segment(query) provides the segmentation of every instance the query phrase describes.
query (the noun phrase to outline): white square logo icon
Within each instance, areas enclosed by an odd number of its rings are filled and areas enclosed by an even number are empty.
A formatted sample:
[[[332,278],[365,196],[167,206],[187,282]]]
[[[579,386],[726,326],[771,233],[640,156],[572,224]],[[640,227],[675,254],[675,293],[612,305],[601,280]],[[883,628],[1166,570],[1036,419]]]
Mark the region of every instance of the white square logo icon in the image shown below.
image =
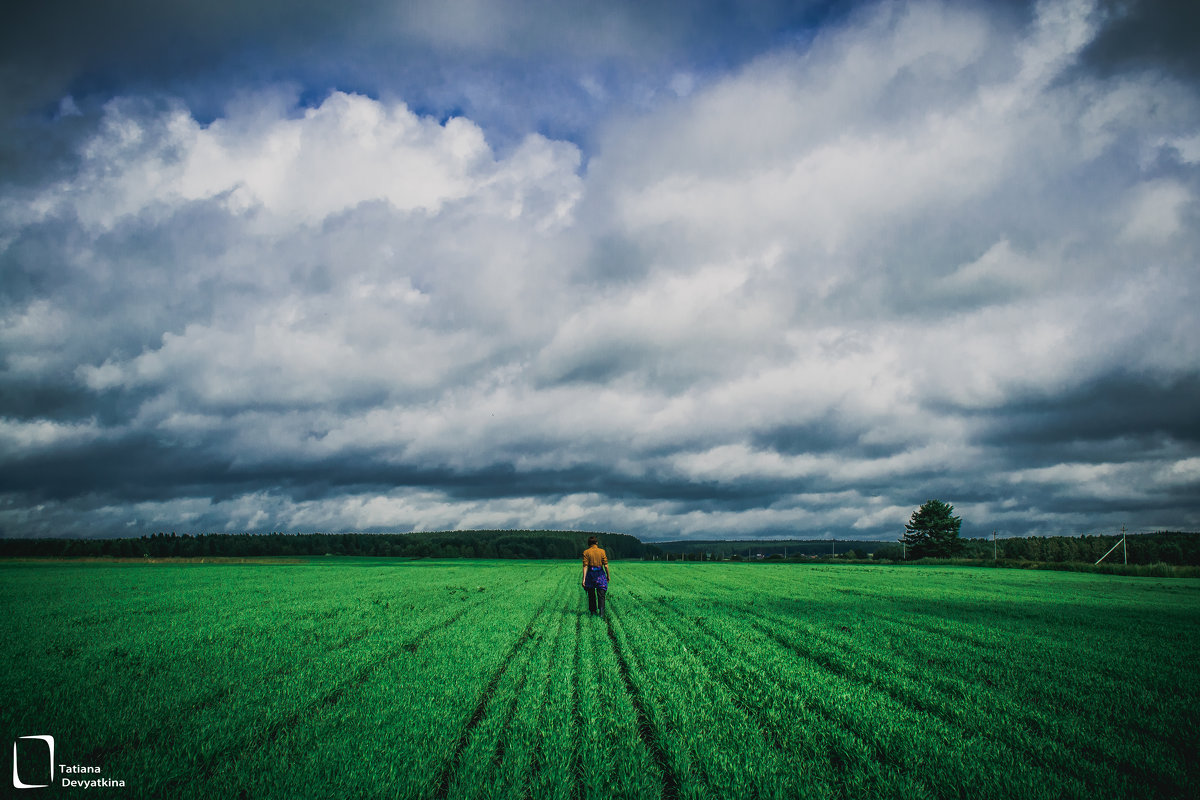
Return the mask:
[[[55,746],[54,737],[47,735],[20,736],[17,740],[42,740],[48,745],[49,776],[48,783],[40,784],[27,784],[20,779],[18,769],[18,745],[14,740],[13,753],[13,787],[18,788],[48,788],[54,781],[54,750]]]

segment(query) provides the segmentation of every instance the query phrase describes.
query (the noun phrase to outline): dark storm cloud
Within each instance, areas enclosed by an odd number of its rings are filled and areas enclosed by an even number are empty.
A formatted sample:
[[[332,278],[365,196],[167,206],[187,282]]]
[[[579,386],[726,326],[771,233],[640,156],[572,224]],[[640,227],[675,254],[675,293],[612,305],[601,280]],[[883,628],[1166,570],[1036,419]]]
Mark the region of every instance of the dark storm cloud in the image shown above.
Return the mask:
[[[753,432],[749,440],[753,446],[789,455],[816,453],[840,452],[867,458],[881,458],[898,454],[903,448],[895,443],[889,444],[864,442],[862,437],[869,432],[869,428],[856,426],[854,422],[841,421],[834,412],[829,412],[818,420],[802,424],[790,424]]]
[[[277,491],[299,501],[321,500],[349,493],[384,492],[400,487],[434,489],[452,498],[475,499],[559,496],[589,491],[613,498],[685,502],[693,506],[737,510],[758,506],[795,487],[794,483],[770,480],[732,484],[699,482],[667,473],[650,474],[636,478],[616,472],[606,460],[564,468],[517,471],[510,461],[462,469],[389,462],[374,452],[348,453],[305,464],[284,461],[241,464],[219,452],[220,441],[215,439],[207,446],[182,448],[142,433],[69,450],[45,452],[23,460],[12,460],[0,469],[0,484],[34,502],[59,501],[108,496],[129,501],[167,500],[180,495],[226,499],[254,492]]]
[[[1200,441],[1200,374],[1172,376],[1164,382],[1136,375],[1118,374],[1100,377],[1072,391],[1057,396],[1010,402],[991,419],[981,440],[986,443],[1038,450],[1051,459],[1053,449],[1071,445],[1096,446],[1094,452],[1113,457],[1113,442],[1127,441],[1133,449],[1141,443],[1175,442],[1189,447]]]
[[[1135,2],[1108,2],[1102,5],[1110,20],[1083,53],[1083,64],[1107,74],[1114,74],[1123,69],[1165,70],[1188,80],[1200,79],[1200,49],[1196,45],[1200,32],[1200,7],[1188,0],[1135,0]]]
[[[201,492],[208,494],[226,482],[228,464],[192,448],[183,459],[180,452],[146,434],[138,434],[124,439],[97,443],[88,447],[46,451],[27,458],[10,460],[0,471],[0,482],[10,491],[25,496],[29,502],[62,501],[89,496],[99,496],[133,502]]]

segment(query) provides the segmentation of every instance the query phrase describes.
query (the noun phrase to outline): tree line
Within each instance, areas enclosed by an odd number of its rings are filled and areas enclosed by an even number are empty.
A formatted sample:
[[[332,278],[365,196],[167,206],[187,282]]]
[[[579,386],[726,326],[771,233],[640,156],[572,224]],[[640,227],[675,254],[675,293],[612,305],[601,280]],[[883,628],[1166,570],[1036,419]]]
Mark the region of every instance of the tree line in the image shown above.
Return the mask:
[[[961,517],[953,515],[953,505],[931,498],[914,512],[900,541],[899,555],[894,547],[876,553],[877,557],[910,559],[931,558],[955,558],[1056,563],[1093,563],[1108,554],[1114,563],[1127,563],[1135,565],[1164,564],[1186,566],[1200,565],[1200,536],[1178,532],[1163,532],[1126,537],[1121,552],[1108,553],[1122,538],[1115,535],[1072,537],[1063,536],[1018,538],[990,541],[986,539],[960,539]]]
[[[384,556],[430,558],[576,559],[580,557],[590,535],[596,535],[610,557],[631,559],[657,553],[658,549],[628,534],[563,531],[497,531],[493,530],[370,534],[366,533],[258,534],[189,534],[161,533],[135,538],[111,539],[0,539],[0,557],[118,557],[122,558],[316,556]]]
[[[864,558],[890,543],[874,541],[817,539],[813,540],[792,539],[788,540],[691,540],[654,542],[655,546],[674,559],[681,556],[684,560],[728,559],[755,560],[760,555],[766,558],[775,556],[791,558],[795,556],[823,557],[832,555],[845,556],[852,550],[857,557]]]
[[[830,540],[751,541],[737,540],[646,543],[628,534],[551,531],[499,531],[495,530],[373,534],[361,533],[321,534],[184,534],[164,533],[125,539],[0,539],[0,557],[119,557],[124,558],[306,556],[392,556],[426,558],[463,558],[578,559],[589,535],[597,535],[612,559],[682,557],[692,560],[714,558],[739,560],[758,557],[820,558],[894,560],[915,557],[897,542]],[[1000,560],[1057,563],[1093,563],[1121,539],[1119,535],[1090,535],[1006,538],[995,542],[995,552]],[[1131,533],[1127,539],[1128,563],[1200,566],[1200,534],[1180,532]],[[994,543],[989,539],[959,539],[954,558],[992,560]],[[1122,563],[1120,547],[1106,559],[1106,563]]]
[[[1001,560],[1058,563],[1093,563],[1121,540],[1121,535],[1087,535],[1077,536],[1022,537],[997,539],[994,544],[990,538],[960,539],[962,547],[954,557],[969,559],[992,560],[994,555]],[[1200,566],[1200,533],[1162,531],[1150,533],[1128,534],[1126,542],[1129,564],[1160,564]],[[874,558],[900,560],[906,556],[900,543],[884,545],[874,551]],[[1105,559],[1105,563],[1122,563],[1122,549],[1119,547]]]

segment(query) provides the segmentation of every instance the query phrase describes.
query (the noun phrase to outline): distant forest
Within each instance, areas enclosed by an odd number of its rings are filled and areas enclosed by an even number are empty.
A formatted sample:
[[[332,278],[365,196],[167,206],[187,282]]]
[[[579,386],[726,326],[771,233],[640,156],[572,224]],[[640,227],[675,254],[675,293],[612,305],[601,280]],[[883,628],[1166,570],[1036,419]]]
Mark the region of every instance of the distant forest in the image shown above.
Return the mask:
[[[310,556],[393,556],[427,558],[460,558],[573,559],[581,557],[589,536],[596,535],[611,558],[635,559],[658,553],[657,549],[628,534],[563,531],[461,531],[376,534],[358,533],[326,534],[219,534],[181,535],[161,533],[137,538],[111,539],[0,539],[0,557],[209,557]]]
[[[763,558],[821,558],[902,560],[904,555],[901,545],[894,541],[816,540],[693,541],[656,542],[656,546],[673,556],[699,559],[703,557],[752,559]],[[1118,534],[1079,536],[1028,537],[997,539],[994,552],[1000,560],[1057,563],[1072,562],[1093,563],[1122,538]],[[1129,564],[1166,564],[1200,566],[1200,533],[1172,532],[1128,534],[1126,545]],[[989,539],[963,539],[964,549],[959,558],[993,560],[993,541]],[[1122,564],[1122,551],[1119,546],[1105,561]]]
[[[1122,539],[1120,535],[1089,535],[1077,537],[1033,537],[998,539],[996,544],[1000,559],[1051,562],[1095,562]],[[1129,564],[1163,564],[1200,566],[1200,533],[1176,532],[1128,534],[1125,545]],[[991,539],[965,539],[966,548],[962,557],[992,559],[993,545]],[[1122,563],[1122,548],[1118,547],[1105,559],[1105,563]]]
[[[644,542],[628,534],[563,531],[524,531],[490,530],[372,534],[362,533],[324,534],[191,534],[159,533],[138,538],[110,539],[0,539],[0,557],[118,557],[122,558],[308,556],[394,556],[424,558],[578,559],[590,535],[596,535],[612,559],[683,558],[690,560],[734,558],[738,560],[836,558],[840,560],[902,558],[901,546],[895,542],[840,540],[708,540]],[[1093,563],[1121,539],[1118,535],[1001,538],[994,544],[999,559],[1008,561]],[[1200,533],[1159,532],[1129,535],[1126,544],[1129,564],[1164,564],[1200,566]],[[962,558],[992,560],[994,543],[989,539],[964,539]],[[1105,563],[1122,563],[1122,550],[1119,546]]]
[[[760,555],[764,557],[778,556],[783,557],[805,556],[820,557],[837,556],[866,558],[895,542],[846,540],[686,540],[677,541],[653,542],[655,546],[672,556],[686,555],[689,560],[693,557],[705,557],[721,559],[732,557],[755,559]],[[854,556],[847,556],[852,550]]]

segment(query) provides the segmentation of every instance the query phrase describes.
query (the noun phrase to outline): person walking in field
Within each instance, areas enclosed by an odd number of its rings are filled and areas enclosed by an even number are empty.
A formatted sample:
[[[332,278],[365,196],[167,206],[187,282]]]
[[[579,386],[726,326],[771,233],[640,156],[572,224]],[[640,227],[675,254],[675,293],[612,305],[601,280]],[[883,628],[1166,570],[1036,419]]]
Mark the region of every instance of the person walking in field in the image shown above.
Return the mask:
[[[598,540],[594,535],[588,538],[588,547],[583,553],[583,579],[582,584],[588,594],[589,613],[604,616],[605,608],[605,600],[609,578],[609,569],[606,553],[598,544]]]

